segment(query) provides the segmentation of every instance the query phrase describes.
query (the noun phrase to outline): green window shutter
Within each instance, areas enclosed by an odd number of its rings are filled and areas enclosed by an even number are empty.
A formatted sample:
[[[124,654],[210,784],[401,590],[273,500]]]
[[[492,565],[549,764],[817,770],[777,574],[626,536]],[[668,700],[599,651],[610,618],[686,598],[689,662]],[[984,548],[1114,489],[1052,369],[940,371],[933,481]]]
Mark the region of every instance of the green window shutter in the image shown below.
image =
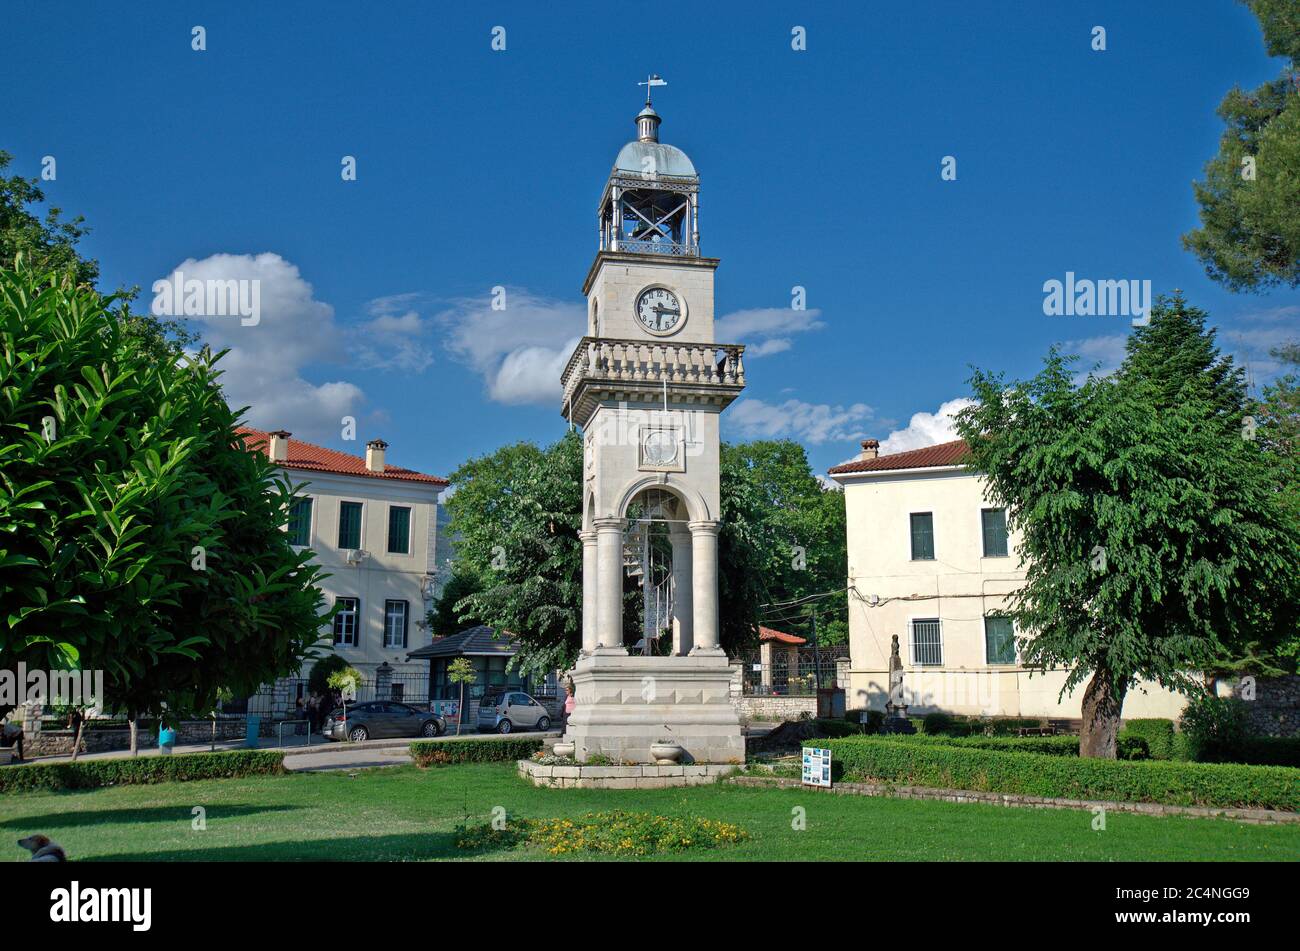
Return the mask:
[[[987,664],[1010,665],[1016,664],[1016,648],[1012,621],[1009,617],[992,616],[985,618],[986,648]]]
[[[361,534],[362,504],[355,502],[340,502],[339,515],[338,548],[346,550],[359,549],[361,544]]]
[[[310,544],[310,538],[312,503],[312,498],[298,498],[293,501],[290,509],[288,525],[288,532],[290,543],[296,546],[306,546]]]
[[[389,510],[389,517],[387,551],[391,553],[410,554],[410,536],[411,508],[392,506]]]
[[[1008,540],[1005,509],[982,509],[983,549],[984,557],[1003,557],[1008,555]]]
[[[931,560],[935,559],[933,529],[933,513],[914,513],[910,515],[911,525],[911,560]]]

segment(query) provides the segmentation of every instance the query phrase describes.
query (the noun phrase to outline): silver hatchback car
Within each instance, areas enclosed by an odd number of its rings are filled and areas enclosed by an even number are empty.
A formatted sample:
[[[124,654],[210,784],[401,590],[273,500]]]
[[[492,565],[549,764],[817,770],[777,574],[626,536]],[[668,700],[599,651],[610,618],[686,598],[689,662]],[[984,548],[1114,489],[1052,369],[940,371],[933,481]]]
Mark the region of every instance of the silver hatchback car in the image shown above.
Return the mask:
[[[519,691],[504,691],[506,692],[485,694],[479,704],[477,726],[480,732],[496,732],[504,734],[522,730],[547,731],[551,725],[551,719],[545,707],[538,701],[527,694]]]

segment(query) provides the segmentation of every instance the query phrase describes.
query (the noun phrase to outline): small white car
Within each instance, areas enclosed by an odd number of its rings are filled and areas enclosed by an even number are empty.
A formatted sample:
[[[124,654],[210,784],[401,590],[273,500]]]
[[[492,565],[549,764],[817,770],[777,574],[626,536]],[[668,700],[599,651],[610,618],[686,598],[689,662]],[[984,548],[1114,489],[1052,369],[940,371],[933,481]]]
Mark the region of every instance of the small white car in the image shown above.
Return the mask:
[[[477,727],[480,732],[495,732],[505,734],[518,731],[547,731],[551,725],[551,719],[545,706],[528,694],[518,691],[506,691],[486,694],[479,703]]]

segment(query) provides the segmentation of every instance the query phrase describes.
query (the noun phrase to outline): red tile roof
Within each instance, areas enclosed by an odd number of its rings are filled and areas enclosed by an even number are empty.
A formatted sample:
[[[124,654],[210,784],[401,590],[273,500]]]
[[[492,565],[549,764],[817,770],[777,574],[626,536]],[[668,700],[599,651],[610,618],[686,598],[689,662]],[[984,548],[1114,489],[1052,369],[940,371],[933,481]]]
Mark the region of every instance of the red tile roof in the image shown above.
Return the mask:
[[[760,641],[775,641],[787,644],[798,645],[806,643],[806,639],[798,636],[779,631],[767,627],[759,626],[759,633]]]
[[[287,461],[278,464],[285,468],[329,473],[343,475],[426,483],[442,486],[450,484],[446,479],[387,464],[382,473],[371,472],[366,467],[364,458],[290,438],[288,442]],[[269,451],[270,433],[248,427],[239,427],[237,431],[250,449]]]
[[[829,470],[830,475],[847,474],[944,466],[960,464],[968,454],[968,448],[964,440],[957,440],[919,449],[879,456],[873,459],[850,461],[834,467]]]

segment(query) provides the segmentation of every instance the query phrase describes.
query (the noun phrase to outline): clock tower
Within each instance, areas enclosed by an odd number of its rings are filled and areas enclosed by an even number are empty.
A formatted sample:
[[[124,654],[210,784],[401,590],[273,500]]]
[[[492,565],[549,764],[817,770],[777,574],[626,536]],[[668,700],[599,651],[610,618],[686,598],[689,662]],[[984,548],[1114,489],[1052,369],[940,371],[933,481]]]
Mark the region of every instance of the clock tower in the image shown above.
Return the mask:
[[[743,762],[744,746],[737,715],[730,702],[730,666],[719,642],[718,570],[720,415],[744,388],[743,346],[714,340],[714,274],[720,261],[700,254],[700,177],[684,151],[659,141],[660,117],[648,97],[636,119],[637,137],[618,152],[598,205],[598,249],[582,289],[587,298],[587,331],[563,371],[563,413],[584,437],[582,653],[572,673],[577,699],[568,734],[580,761],[597,753],[622,761],[650,762],[650,744],[670,736],[697,762]]]

